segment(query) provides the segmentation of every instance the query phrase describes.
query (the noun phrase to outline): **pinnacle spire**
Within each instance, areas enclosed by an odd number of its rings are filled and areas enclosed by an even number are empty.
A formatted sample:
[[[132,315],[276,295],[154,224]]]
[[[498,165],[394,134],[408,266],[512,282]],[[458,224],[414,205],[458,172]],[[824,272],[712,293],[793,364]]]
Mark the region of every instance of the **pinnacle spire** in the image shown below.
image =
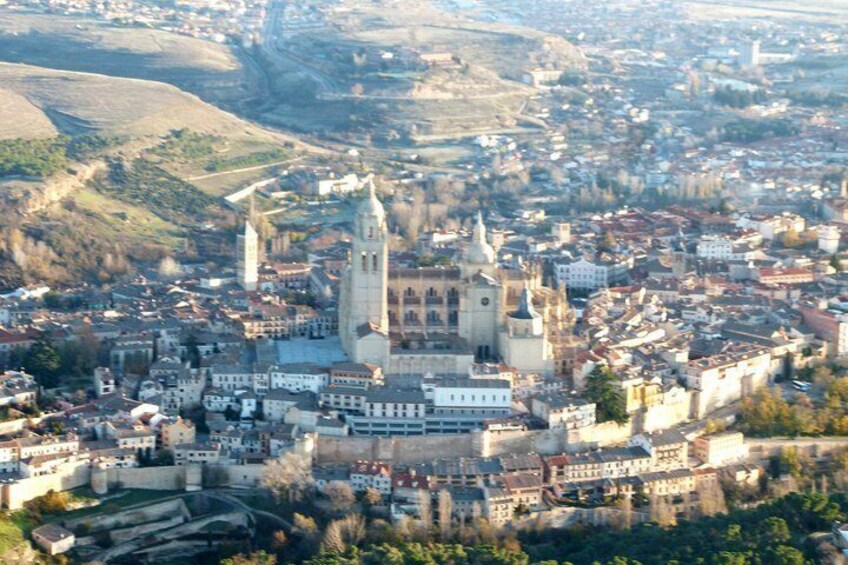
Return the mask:
[[[473,234],[474,241],[481,242],[485,242],[486,238],[486,227],[483,220],[482,212],[478,210],[476,218],[476,223],[474,227]]]

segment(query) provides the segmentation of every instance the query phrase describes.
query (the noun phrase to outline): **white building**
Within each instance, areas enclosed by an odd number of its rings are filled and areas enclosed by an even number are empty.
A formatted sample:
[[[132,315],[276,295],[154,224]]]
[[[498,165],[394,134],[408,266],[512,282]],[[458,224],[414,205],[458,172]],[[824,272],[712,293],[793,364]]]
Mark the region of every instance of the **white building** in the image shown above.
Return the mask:
[[[334,194],[342,195],[351,193],[361,189],[363,184],[359,179],[356,174],[352,173],[340,178],[331,178],[319,180],[315,187],[315,196],[326,196]]]
[[[351,486],[355,492],[363,492],[370,488],[375,490],[384,496],[390,495],[392,491],[391,468],[388,463],[376,461],[359,461],[352,466],[350,474],[350,482]]]
[[[739,51],[739,66],[743,68],[750,68],[759,66],[760,62],[760,42],[756,40],[746,41],[741,44]]]
[[[756,230],[762,235],[763,239],[770,241],[776,239],[781,235],[791,230],[799,234],[805,231],[806,227],[806,222],[804,218],[796,214],[786,212],[780,215],[768,217],[742,217],[738,219],[736,223],[737,227],[752,229]]]
[[[633,267],[632,258],[612,258],[605,260],[589,261],[584,256],[575,261],[557,264],[555,270],[558,283],[570,289],[585,289],[592,290],[609,287],[625,280],[628,270]]]
[[[237,281],[242,288],[247,291],[256,291],[258,283],[259,249],[258,235],[250,221],[246,221],[243,233],[237,235]]]
[[[101,397],[106,394],[110,394],[116,391],[117,386],[116,381],[111,371],[108,367],[97,367],[94,371],[94,382],[95,394],[97,397]]]
[[[733,257],[733,249],[734,245],[732,241],[724,237],[708,235],[704,235],[699,239],[696,249],[696,255],[705,259],[730,261]]]
[[[310,391],[316,394],[328,386],[330,379],[330,370],[310,363],[298,363],[296,364],[287,364],[270,367],[270,385],[272,389],[285,389],[294,392]]]
[[[498,416],[508,416],[511,411],[512,395],[509,381],[494,379],[447,379],[433,387],[433,405],[435,414],[445,414],[456,413]]]
[[[839,249],[840,239],[840,232],[838,227],[829,225],[823,225],[818,227],[817,231],[818,235],[818,248],[826,253],[833,254],[837,253]]]
[[[596,405],[580,398],[559,394],[549,394],[531,398],[531,413],[546,422],[549,428],[577,429],[594,425],[596,421]]]
[[[724,354],[689,361],[683,369],[687,387],[695,392],[691,417],[700,419],[715,410],[750,395],[757,389],[767,384],[771,366],[771,352],[766,349],[752,349],[744,351]]]
[[[694,440],[693,445],[695,455],[702,463],[718,467],[736,463],[744,462],[747,457],[748,451],[743,434],[739,432],[728,432],[699,437]]]

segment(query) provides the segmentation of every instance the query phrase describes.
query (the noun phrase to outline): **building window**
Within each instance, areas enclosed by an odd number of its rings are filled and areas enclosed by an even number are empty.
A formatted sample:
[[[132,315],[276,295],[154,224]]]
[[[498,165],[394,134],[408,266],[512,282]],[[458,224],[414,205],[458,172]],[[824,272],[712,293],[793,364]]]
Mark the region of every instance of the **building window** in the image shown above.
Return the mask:
[[[404,296],[410,298],[415,297],[415,292],[411,287],[407,287],[407,288],[404,292]]]
[[[367,272],[367,253],[362,252],[361,257],[361,266],[362,272]]]
[[[372,252],[372,268],[374,272],[378,272],[378,257],[376,252]]]

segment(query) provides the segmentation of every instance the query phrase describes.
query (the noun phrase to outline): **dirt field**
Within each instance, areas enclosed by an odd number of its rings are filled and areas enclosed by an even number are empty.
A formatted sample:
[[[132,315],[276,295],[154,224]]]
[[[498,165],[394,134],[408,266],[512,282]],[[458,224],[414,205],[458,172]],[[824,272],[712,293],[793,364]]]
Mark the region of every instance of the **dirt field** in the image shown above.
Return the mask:
[[[838,23],[843,22],[848,22],[848,3],[843,0],[687,0],[683,3],[688,4],[693,16],[712,19],[726,19],[743,17],[788,19]]]

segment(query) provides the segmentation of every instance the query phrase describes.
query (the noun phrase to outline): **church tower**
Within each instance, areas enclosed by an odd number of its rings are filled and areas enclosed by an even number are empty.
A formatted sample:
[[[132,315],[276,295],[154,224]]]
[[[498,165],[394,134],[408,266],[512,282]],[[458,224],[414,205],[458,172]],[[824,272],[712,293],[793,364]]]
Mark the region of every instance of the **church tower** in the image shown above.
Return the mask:
[[[500,335],[502,357],[505,363],[522,371],[544,374],[551,374],[553,370],[553,351],[548,336],[544,318],[534,307],[532,291],[525,286],[521,293],[517,310],[508,314],[506,324]]]
[[[350,262],[341,291],[340,304],[340,330],[343,347],[352,361],[373,363],[383,366],[388,362],[389,343],[388,298],[388,234],[385,210],[376,195],[374,183],[370,182],[368,197],[358,206],[355,215]]]
[[[473,231],[472,241],[466,250],[461,267],[464,286],[460,301],[458,334],[466,340],[477,361],[489,361],[498,357],[498,328],[501,315],[502,287],[497,278],[496,253],[486,238],[486,227],[483,222],[482,215],[478,213],[476,224]]]
[[[246,220],[243,232],[237,235],[237,269],[237,282],[246,291],[257,291],[258,281],[259,245],[258,234],[249,220]]]
[[[472,240],[465,252],[462,264],[462,274],[464,278],[468,279],[481,272],[491,277],[496,276],[496,254],[494,248],[487,242],[487,230],[482,218],[482,214],[478,212],[477,216],[476,223],[473,229]]]

